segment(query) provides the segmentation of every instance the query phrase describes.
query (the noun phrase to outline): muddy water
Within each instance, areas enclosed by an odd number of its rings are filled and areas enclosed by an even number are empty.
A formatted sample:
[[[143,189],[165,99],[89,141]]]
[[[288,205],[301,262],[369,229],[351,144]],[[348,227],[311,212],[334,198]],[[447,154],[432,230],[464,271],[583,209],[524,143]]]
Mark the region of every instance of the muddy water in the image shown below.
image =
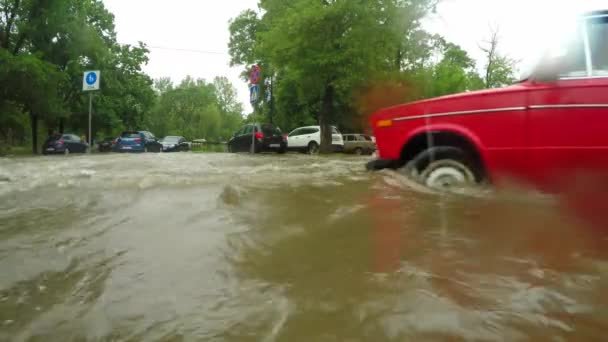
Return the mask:
[[[587,229],[575,218],[568,217],[549,199],[519,194],[437,195],[411,186],[394,172],[371,174],[364,171],[365,158],[218,154],[116,155],[48,158],[0,159],[0,341],[427,341],[460,340],[509,341],[531,340],[566,341],[604,340],[608,325],[608,241],[600,231]]]

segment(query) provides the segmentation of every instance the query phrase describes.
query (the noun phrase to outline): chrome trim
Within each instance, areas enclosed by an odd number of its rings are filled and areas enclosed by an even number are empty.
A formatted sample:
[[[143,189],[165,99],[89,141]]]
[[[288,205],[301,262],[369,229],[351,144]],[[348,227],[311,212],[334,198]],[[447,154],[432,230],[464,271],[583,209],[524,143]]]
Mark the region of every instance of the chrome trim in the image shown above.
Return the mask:
[[[564,77],[560,77],[559,80],[578,80],[593,79],[608,78],[608,75],[593,75],[591,76],[580,76],[570,77],[566,76]]]
[[[583,108],[608,108],[608,104],[563,104],[559,105],[531,105],[527,108],[532,109],[562,109]]]
[[[608,14],[598,14],[596,15],[592,15],[584,16],[584,20],[594,19],[608,17]]]
[[[582,30],[584,46],[587,76],[590,77],[592,76],[592,61],[590,45],[587,26],[587,22],[585,21],[582,26]]]
[[[488,109],[478,110],[460,111],[429,114],[421,115],[405,117],[400,117],[392,120],[395,121],[405,121],[418,119],[429,118],[427,119],[438,117],[452,116],[463,115],[482,114],[487,113],[496,113],[500,112],[517,111],[526,110],[526,107],[507,107],[503,108]]]

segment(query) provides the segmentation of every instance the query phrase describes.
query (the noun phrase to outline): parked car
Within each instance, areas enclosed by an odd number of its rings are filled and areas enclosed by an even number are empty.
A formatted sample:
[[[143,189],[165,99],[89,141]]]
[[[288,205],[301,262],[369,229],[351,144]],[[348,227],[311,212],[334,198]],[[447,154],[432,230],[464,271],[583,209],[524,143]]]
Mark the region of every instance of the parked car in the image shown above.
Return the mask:
[[[153,134],[147,131],[127,131],[122,133],[117,142],[116,147],[116,152],[161,152],[162,148],[162,144],[158,140]]]
[[[296,151],[305,152],[313,154],[318,152],[321,140],[320,126],[310,126],[298,128],[288,134],[288,149]],[[342,151],[344,147],[344,141],[342,135],[336,127],[332,126],[332,146],[335,151]]]
[[[344,152],[349,153],[353,153],[357,155],[372,154],[376,149],[376,145],[373,141],[371,136],[362,134],[343,134],[344,146]]]
[[[576,28],[569,37],[546,53],[534,69],[519,82],[503,89],[487,90],[441,97],[379,110],[370,118],[377,140],[379,159],[367,165],[369,169],[399,168],[428,186],[441,188],[487,180],[494,183],[514,178],[548,192],[558,192],[580,172],[605,175],[608,170],[608,56],[608,11],[598,11],[586,15],[574,23]]]
[[[243,127],[236,132],[227,144],[229,152],[247,152],[251,151],[252,143],[254,144],[254,152],[272,152],[285,153],[287,149],[287,137],[283,134],[279,128],[271,124],[250,124]]]
[[[109,152],[113,151],[117,141],[117,138],[107,137],[98,143],[98,151],[101,152]]]
[[[44,155],[53,154],[60,154],[81,153],[87,153],[89,149],[89,145],[81,139],[81,138],[74,134],[56,134],[48,137],[43,146],[42,151]]]
[[[178,136],[167,136],[160,140],[160,142],[162,145],[162,152],[184,152],[190,150],[190,146],[184,137]]]

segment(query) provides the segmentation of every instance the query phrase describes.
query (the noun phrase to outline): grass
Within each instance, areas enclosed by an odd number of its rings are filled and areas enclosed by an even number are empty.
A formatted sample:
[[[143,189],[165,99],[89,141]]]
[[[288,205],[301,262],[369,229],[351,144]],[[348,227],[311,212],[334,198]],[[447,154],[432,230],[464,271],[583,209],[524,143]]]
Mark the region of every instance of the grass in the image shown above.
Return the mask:
[[[220,153],[227,152],[227,148],[226,145],[221,144],[223,145],[213,145],[193,146],[192,148],[192,152],[197,153]]]
[[[0,146],[0,156],[29,156],[33,155],[32,152],[32,147],[30,146],[9,146],[3,145],[5,146]]]

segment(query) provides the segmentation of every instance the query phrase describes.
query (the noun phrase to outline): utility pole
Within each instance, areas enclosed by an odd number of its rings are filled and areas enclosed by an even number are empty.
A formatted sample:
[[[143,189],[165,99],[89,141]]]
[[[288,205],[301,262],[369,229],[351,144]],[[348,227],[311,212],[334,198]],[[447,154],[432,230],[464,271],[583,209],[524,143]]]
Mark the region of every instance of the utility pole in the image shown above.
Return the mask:
[[[92,107],[93,97],[93,93],[90,92],[89,95],[89,107],[88,126],[88,134],[89,154],[92,148]]]

